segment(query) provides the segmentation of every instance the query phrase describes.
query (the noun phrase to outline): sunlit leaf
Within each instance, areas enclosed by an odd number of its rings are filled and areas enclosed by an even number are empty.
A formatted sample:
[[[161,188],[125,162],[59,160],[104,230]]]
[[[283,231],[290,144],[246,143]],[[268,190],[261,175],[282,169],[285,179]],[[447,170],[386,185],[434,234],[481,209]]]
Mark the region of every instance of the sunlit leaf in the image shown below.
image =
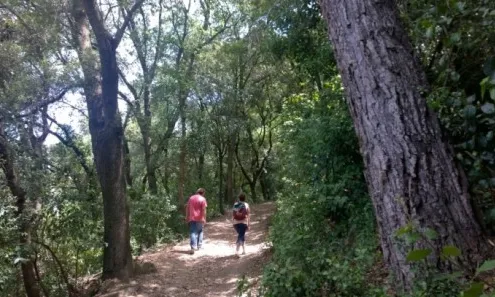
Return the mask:
[[[415,262],[420,261],[426,259],[428,255],[430,255],[432,251],[429,249],[418,249],[410,252],[408,254],[406,258],[408,261]]]

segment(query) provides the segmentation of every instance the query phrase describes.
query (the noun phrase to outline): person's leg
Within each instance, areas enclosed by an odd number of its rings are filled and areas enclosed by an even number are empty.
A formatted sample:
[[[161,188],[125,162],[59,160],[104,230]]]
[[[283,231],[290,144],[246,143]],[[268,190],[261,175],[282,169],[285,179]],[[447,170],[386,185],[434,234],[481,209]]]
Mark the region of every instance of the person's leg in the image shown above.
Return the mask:
[[[203,224],[200,222],[198,222],[197,226],[198,238],[197,247],[198,251],[202,246],[203,240]]]
[[[235,224],[234,227],[237,233],[236,248],[236,256],[239,252],[240,246],[241,246],[240,237],[240,225],[242,224]]]
[[[190,240],[191,252],[194,253],[194,249],[198,248],[197,247],[197,222],[193,221],[189,222]]]
[[[240,224],[239,233],[240,245],[242,246],[242,250],[243,250],[242,254],[245,254],[245,234],[247,229],[247,225],[245,224]]]

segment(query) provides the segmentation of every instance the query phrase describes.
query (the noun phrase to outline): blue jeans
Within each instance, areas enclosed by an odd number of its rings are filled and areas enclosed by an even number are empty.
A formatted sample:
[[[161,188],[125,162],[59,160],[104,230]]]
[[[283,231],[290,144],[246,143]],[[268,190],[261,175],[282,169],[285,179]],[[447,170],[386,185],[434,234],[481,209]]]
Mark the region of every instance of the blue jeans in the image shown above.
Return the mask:
[[[234,227],[237,233],[238,233],[237,244],[244,244],[245,240],[245,235],[247,228],[247,226],[248,225],[240,223],[242,224],[235,224]]]
[[[203,240],[203,226],[202,222],[196,221],[191,221],[190,223],[189,221],[190,240],[190,244],[192,249],[197,249],[201,248]]]

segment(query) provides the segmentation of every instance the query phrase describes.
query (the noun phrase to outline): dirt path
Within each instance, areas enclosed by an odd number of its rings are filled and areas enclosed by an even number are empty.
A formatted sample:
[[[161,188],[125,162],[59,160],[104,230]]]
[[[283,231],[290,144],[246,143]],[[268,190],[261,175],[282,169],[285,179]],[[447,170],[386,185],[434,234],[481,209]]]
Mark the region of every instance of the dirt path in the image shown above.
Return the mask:
[[[246,255],[236,258],[235,253],[235,244],[236,236],[230,220],[230,214],[207,223],[205,229],[203,249],[192,255],[187,254],[190,249],[188,239],[174,246],[166,247],[148,254],[141,255],[138,260],[146,268],[156,268],[155,272],[136,276],[128,285],[109,285],[100,296],[111,297],[123,296],[144,297],[152,296],[169,297],[236,297],[237,280],[245,275],[251,284],[255,286],[261,275],[263,266],[267,262],[269,255],[269,248],[266,242],[269,218],[273,213],[275,208],[273,202],[252,206],[252,216],[251,229],[246,236]]]

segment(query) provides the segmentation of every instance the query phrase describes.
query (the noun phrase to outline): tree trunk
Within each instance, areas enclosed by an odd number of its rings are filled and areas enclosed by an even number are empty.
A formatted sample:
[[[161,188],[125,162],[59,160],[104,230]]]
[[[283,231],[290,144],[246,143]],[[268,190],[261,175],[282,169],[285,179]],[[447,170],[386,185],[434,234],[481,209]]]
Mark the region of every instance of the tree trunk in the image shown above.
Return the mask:
[[[224,155],[221,148],[219,147],[217,152],[218,154],[218,178],[219,190],[218,192],[219,212],[223,215],[225,211],[224,207],[224,203],[223,190],[224,192],[223,183],[224,178],[223,167],[223,161]]]
[[[184,190],[185,186],[186,172],[186,156],[187,152],[186,141],[186,123],[185,112],[184,107],[182,107],[181,114],[181,138],[179,162],[179,176],[178,195],[178,199],[179,207],[185,207]],[[183,213],[183,211],[180,212]]]
[[[254,180],[250,181],[249,184],[250,189],[251,193],[251,198],[253,202],[257,202],[256,185],[257,182],[255,178]]]
[[[151,152],[150,139],[148,131],[144,132],[143,130],[143,137],[144,151],[146,170],[148,186],[149,190],[151,194],[156,194],[158,193],[158,189],[155,165],[153,164],[152,163]]]
[[[124,136],[123,142],[124,140],[124,155],[125,165],[124,163],[125,171],[125,175],[127,184],[132,187],[133,183],[133,180],[131,172],[131,160],[129,147],[128,142],[125,136]]]
[[[7,138],[5,136],[3,128],[3,124],[0,120],[0,165],[5,175],[8,186],[13,196],[16,197],[17,214],[18,220],[19,242],[23,248],[28,248],[31,243],[31,219],[28,214],[25,213],[27,194],[25,190],[21,186],[17,171],[15,167],[15,161],[11,153]],[[28,255],[27,260],[22,262],[21,263],[21,268],[23,281],[27,297],[37,297],[41,296],[40,288],[36,279],[36,274],[33,259]]]
[[[165,163],[163,175],[162,179],[162,183],[165,190],[168,195],[170,192],[169,183],[169,179],[168,152],[168,141],[166,145],[165,144],[164,155]]]
[[[428,108],[423,92],[428,89],[424,73],[413,53],[413,49],[400,21],[394,0],[374,1],[322,0],[321,4],[324,16],[328,22],[329,36],[333,43],[336,57],[348,98],[348,103],[359,140],[366,169],[365,174],[376,214],[384,259],[397,278],[397,285],[407,290],[411,288],[414,274],[405,259],[409,250],[394,240],[394,231],[410,222],[418,226],[421,231],[430,227],[439,233],[438,239],[427,242],[420,240],[415,248],[434,248],[427,262],[444,272],[452,269],[438,258],[444,245],[454,245],[463,251],[459,261],[467,267],[473,268],[486,250],[486,245],[472,211],[465,176],[455,167],[452,150],[449,145],[443,141],[438,121],[435,114]]]
[[[263,197],[263,200],[266,201],[270,200],[269,186],[268,183],[269,183],[266,175],[263,171],[260,178],[260,185]]]
[[[225,196],[226,201],[233,202],[235,199],[234,195],[233,178],[234,157],[235,151],[235,135],[233,132],[229,137],[227,147],[227,170],[226,191],[226,198]]]
[[[74,0],[73,16],[75,20],[75,37],[79,47],[78,52],[85,78],[85,92],[89,117],[89,128],[91,136],[94,159],[103,197],[104,211],[104,238],[105,246],[103,256],[103,279],[118,278],[122,280],[128,280],[132,273],[132,262],[130,242],[129,213],[127,202],[124,161],[123,132],[122,124],[118,109],[118,76],[116,56],[116,50],[119,40],[114,39],[105,28],[97,7],[93,0],[83,0],[84,12],[78,0]],[[99,52],[100,64],[98,65],[96,56],[92,51],[88,20],[95,33]]]
[[[158,194],[158,187],[156,173],[156,167],[152,160],[150,131],[151,125],[151,114],[150,97],[149,82],[146,82],[146,86],[144,88],[143,102],[144,104],[144,118],[140,126],[143,140],[143,145],[148,186],[151,194]]]
[[[203,182],[204,172],[205,158],[205,154],[203,150],[200,153],[198,164],[198,180],[201,185]]]

